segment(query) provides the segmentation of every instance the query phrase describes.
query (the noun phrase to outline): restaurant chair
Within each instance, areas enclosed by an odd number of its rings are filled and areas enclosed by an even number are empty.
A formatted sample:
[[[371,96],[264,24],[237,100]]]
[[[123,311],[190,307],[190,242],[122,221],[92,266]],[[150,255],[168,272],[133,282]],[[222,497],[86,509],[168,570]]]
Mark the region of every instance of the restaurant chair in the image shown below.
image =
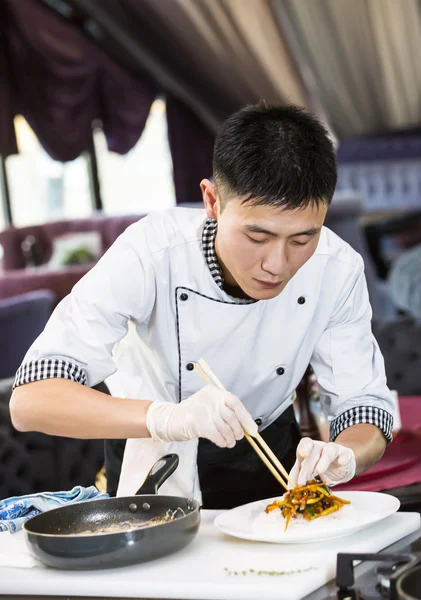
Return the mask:
[[[47,290],[39,290],[0,300],[0,346],[1,350],[0,359],[0,380],[9,378],[14,376],[30,346],[43,330],[50,316],[55,299],[54,294]]]

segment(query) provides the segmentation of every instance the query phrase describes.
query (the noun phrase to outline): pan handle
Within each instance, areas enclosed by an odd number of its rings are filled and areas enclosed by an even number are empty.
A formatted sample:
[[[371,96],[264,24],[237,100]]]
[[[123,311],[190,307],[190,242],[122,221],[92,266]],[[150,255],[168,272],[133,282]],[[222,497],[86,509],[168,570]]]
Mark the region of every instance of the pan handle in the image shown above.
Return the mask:
[[[156,495],[161,486],[176,469],[179,463],[179,457],[177,454],[173,453],[164,456],[155,463],[149,472],[143,484],[137,492],[136,495]]]

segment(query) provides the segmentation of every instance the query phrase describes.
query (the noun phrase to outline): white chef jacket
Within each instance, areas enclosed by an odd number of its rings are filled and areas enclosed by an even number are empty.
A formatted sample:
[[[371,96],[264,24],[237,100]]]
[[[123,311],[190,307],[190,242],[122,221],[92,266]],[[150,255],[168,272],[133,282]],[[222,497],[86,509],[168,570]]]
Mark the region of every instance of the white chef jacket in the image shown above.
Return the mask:
[[[150,214],[128,228],[55,310],[44,331],[30,348],[16,377],[16,385],[48,377],[61,376],[92,386],[116,373],[123,396],[128,398],[180,402],[200,389],[204,384],[191,365],[203,356],[227,389],[238,396],[263,430],[290,406],[293,394],[310,362],[317,376],[324,410],[330,419],[332,441],[348,426],[363,422],[378,425],[390,442],[393,423],[393,399],[387,387],[383,359],[371,330],[371,313],[362,259],[350,246],[327,228],[323,227],[316,251],[276,298],[245,304],[236,301],[218,286],[208,267],[202,245],[202,236],[206,220],[205,210],[178,208]],[[155,458],[164,453],[163,445],[145,439],[127,441],[119,493],[135,493],[132,469],[139,471],[139,461],[147,455],[141,470],[143,478]],[[184,455],[185,468],[176,487],[184,495],[199,495],[195,457],[197,441],[169,444],[165,450],[174,449]],[[129,320],[134,324],[136,340],[135,351],[125,352],[123,339],[127,333]]]

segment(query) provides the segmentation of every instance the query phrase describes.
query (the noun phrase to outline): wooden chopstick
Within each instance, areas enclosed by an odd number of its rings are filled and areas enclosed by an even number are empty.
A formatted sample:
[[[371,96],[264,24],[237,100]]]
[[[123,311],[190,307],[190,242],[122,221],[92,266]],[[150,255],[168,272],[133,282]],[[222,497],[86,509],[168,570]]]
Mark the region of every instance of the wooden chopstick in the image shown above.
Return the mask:
[[[262,447],[283,476],[290,482],[288,473],[279,460],[265,441],[258,432],[254,436],[259,442]],[[224,390],[224,387],[217,377],[211,370],[209,366],[204,359],[199,359],[197,364],[204,374],[207,374],[208,383],[212,378],[220,389]]]
[[[252,435],[245,431],[245,436],[247,440],[264,463],[281,485],[288,491],[288,487],[282,476],[283,475],[292,487],[294,487],[287,472],[283,466],[259,433]],[[204,359],[200,359],[195,365],[195,369],[208,385],[211,385],[213,380],[216,386],[221,390],[225,390],[223,385],[212,371]],[[268,458],[264,453],[253,438],[255,437],[267,454]],[[273,464],[269,461],[268,457],[271,459]]]
[[[260,435],[257,432],[254,436],[266,451],[271,459],[279,470],[277,471],[249,433],[245,431],[245,436],[247,440],[264,463],[281,485],[288,491],[288,487],[281,475],[282,474],[286,473],[286,478],[288,482],[289,480],[288,474],[280,462]],[[199,359],[195,366],[196,369],[208,385],[211,384],[211,380],[213,380],[216,386],[221,390],[225,390],[223,385],[209,367],[204,359]]]
[[[255,436],[258,440],[260,444],[272,461],[279,471],[285,478],[292,488],[295,487],[291,479],[290,481],[289,475],[285,468],[262,437],[258,432]]]
[[[275,468],[263,452],[259,447],[253,437],[246,432],[245,431],[245,436],[247,440],[263,462],[271,472],[277,480],[286,491],[289,491],[287,483],[284,480],[279,472]]]
[[[208,376],[206,375],[199,364],[200,363],[194,363],[194,367],[195,369],[199,374],[205,382],[208,385],[212,385],[212,383]]]

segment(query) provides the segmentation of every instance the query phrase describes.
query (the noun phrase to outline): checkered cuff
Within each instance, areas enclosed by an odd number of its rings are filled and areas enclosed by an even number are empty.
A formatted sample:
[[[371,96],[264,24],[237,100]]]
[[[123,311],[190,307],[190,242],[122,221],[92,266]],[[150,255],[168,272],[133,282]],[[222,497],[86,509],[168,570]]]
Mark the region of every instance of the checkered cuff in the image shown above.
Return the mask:
[[[41,359],[22,364],[16,374],[13,389],[21,385],[32,382],[42,380],[53,378],[64,378],[86,386],[87,380],[85,372],[78,366],[62,359],[53,358],[51,359]]]
[[[356,424],[363,423],[374,425],[381,429],[386,439],[388,444],[392,441],[393,421],[393,416],[388,412],[381,408],[370,406],[357,406],[346,411],[334,419],[330,425],[330,441],[333,443],[340,433],[349,427]]]

